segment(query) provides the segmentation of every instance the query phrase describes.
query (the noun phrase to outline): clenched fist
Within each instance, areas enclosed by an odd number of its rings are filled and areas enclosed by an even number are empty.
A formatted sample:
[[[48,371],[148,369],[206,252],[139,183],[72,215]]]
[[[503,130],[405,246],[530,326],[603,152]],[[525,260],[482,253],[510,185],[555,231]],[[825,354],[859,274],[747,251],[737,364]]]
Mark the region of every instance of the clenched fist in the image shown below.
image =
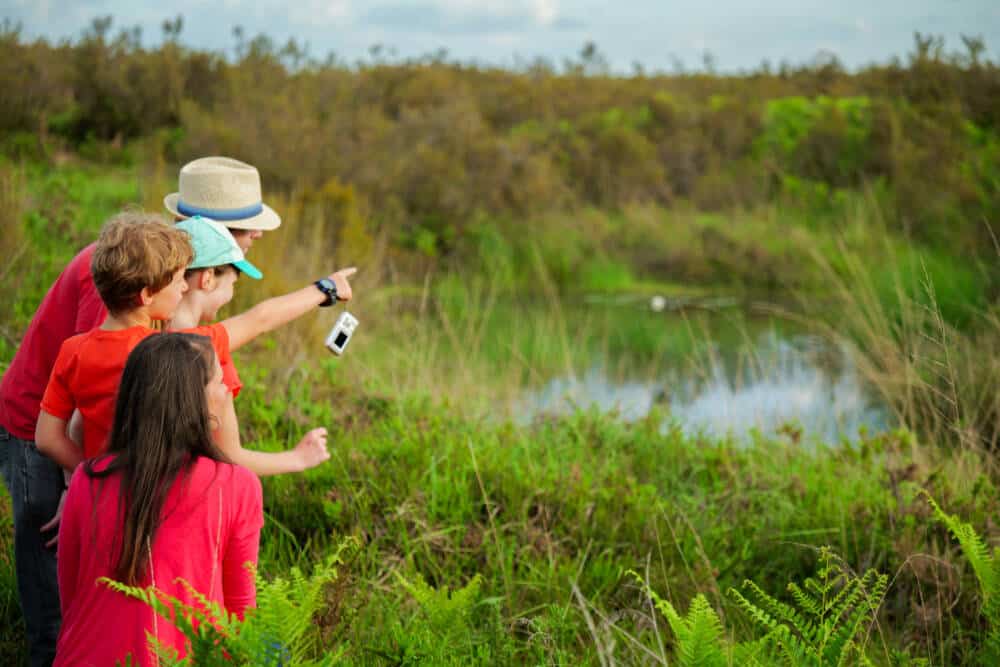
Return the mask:
[[[327,428],[320,427],[313,429],[306,434],[295,447],[294,451],[298,457],[301,464],[300,470],[306,470],[317,466],[329,459],[330,455],[327,449]]]

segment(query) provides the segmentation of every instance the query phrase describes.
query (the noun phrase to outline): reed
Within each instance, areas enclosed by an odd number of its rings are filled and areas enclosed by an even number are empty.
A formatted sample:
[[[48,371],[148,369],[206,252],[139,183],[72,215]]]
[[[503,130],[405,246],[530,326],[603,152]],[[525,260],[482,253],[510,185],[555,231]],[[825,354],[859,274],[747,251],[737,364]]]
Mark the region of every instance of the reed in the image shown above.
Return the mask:
[[[899,257],[900,251],[883,235],[886,261],[875,266],[841,244],[836,266],[823,255],[813,255],[826,273],[834,303],[819,308],[805,304],[810,322],[830,338],[850,344],[861,370],[895,413],[898,422],[920,434],[928,442],[950,444],[984,453],[995,451],[1000,441],[1000,394],[997,390],[997,380],[1000,376],[1000,312],[995,305],[978,310],[974,303],[965,306],[960,314],[965,326],[958,326],[946,316],[940,294],[949,277],[936,274],[928,263],[920,262],[918,272],[908,272]]]

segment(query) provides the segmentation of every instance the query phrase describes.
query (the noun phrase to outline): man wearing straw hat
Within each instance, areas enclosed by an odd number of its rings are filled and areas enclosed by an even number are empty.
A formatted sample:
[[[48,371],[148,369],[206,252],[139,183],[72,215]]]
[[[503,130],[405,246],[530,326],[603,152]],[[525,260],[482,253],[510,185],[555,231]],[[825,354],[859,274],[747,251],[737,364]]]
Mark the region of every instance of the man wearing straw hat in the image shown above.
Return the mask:
[[[225,157],[206,157],[189,162],[181,168],[179,176],[179,191],[167,195],[164,199],[164,207],[178,220],[198,215],[217,221],[228,227],[245,254],[254,241],[260,238],[264,231],[274,230],[280,226],[281,220],[277,213],[262,202],[259,172],[256,168],[234,159]]]
[[[0,385],[0,469],[13,503],[15,542],[15,565],[19,595],[24,616],[31,666],[49,666],[53,662],[61,617],[57,584],[55,538],[56,522],[49,520],[56,515],[65,483],[61,468],[38,451],[33,440],[41,399],[63,340],[101,325],[107,313],[93,283],[90,267],[93,243],[81,251],[61,273],[40,304]],[[178,220],[198,215],[218,221],[227,226],[244,252],[267,231],[279,228],[282,219],[262,201],[259,172],[252,166],[227,157],[206,157],[183,165],[179,175],[179,191],[165,196],[164,206]]]

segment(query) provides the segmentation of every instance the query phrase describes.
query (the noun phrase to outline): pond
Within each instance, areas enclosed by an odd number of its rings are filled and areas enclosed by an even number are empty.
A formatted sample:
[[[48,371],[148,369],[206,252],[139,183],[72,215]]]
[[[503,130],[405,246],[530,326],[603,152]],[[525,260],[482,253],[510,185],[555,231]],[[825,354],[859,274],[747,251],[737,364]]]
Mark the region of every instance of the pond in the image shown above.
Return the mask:
[[[653,299],[645,309],[641,304],[584,303],[582,310],[613,309],[613,318],[627,318],[633,328],[639,320],[647,332],[651,323],[661,329],[660,346],[687,335],[690,344],[683,353],[654,355],[657,360],[653,368],[643,368],[642,363],[630,363],[624,372],[614,354],[594,362],[583,372],[560,374],[522,393],[516,411],[523,423],[544,415],[563,414],[582,408],[614,413],[624,420],[640,420],[655,408],[669,415],[665,428],[676,425],[689,434],[731,438],[748,443],[756,432],[768,437],[783,432],[801,435],[805,440],[832,443],[857,440],[862,429],[870,434],[884,431],[892,425],[890,414],[861,376],[849,349],[826,341],[774,316],[759,316],[735,305],[694,316],[697,324],[693,326],[691,313],[656,308],[663,304]]]

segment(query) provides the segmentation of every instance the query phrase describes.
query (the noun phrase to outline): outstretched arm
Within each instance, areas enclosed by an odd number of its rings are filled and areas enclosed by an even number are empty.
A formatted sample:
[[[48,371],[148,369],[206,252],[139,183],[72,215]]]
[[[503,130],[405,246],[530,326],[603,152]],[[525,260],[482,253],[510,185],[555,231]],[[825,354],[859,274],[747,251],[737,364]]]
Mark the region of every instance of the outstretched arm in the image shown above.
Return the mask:
[[[240,441],[237,421],[231,395],[219,416],[219,427],[216,441],[220,450],[230,462],[247,468],[259,476],[264,476],[303,471],[321,464],[330,458],[326,445],[328,431],[324,428],[317,428],[308,432],[293,449],[282,452],[263,452],[244,449]]]
[[[244,313],[227,319],[222,322],[227,331],[231,350],[237,349],[261,334],[271,331],[299,317],[325,301],[326,296],[314,286],[309,286],[294,292],[265,300]],[[338,300],[349,301],[352,297],[351,287],[347,279],[356,272],[356,268],[352,267],[333,273],[329,277],[337,287]]]

